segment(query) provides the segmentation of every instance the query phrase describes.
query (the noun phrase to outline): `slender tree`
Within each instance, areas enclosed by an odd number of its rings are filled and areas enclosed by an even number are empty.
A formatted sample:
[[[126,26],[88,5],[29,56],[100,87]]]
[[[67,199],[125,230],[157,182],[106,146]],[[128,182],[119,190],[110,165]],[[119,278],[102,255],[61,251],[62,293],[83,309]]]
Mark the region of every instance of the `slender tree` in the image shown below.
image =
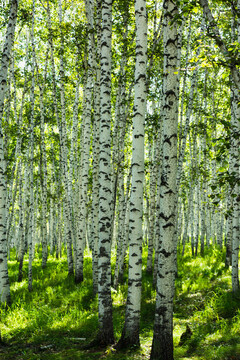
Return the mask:
[[[98,301],[99,323],[99,331],[97,339],[99,344],[106,345],[113,343],[114,339],[112,316],[111,281],[111,266],[110,262],[111,256],[111,223],[113,218],[111,212],[112,204],[111,169],[111,146],[110,142],[111,134],[111,62],[112,18],[112,0],[104,0],[102,3],[102,23],[101,46],[101,67],[100,90],[100,131],[99,140],[100,144],[99,153],[99,217],[98,276]]]
[[[82,124],[83,129],[82,132],[82,140],[83,138],[82,151],[81,178],[81,192],[79,197],[80,201],[80,207],[78,229],[78,240],[76,244],[77,252],[76,256],[75,273],[75,282],[77,283],[83,281],[83,262],[84,250],[86,239],[86,223],[88,199],[88,185],[89,161],[90,151],[91,129],[91,120],[92,98],[92,84],[94,80],[93,77],[94,47],[93,28],[93,6],[91,1],[85,0],[86,15],[87,17],[89,33],[88,38],[88,64],[86,84],[84,89],[85,93],[85,103]]]
[[[147,25],[146,0],[135,0],[135,7],[136,31],[136,55],[135,74],[133,119],[132,162],[132,177],[130,201],[129,236],[129,260],[128,283],[128,292],[126,308],[125,322],[119,346],[140,345],[139,335],[140,317],[141,292],[142,272],[142,227],[143,205],[144,162],[144,123],[146,107],[146,76],[147,54]]]
[[[29,165],[30,187],[29,215],[28,241],[29,252],[28,275],[28,290],[32,292],[32,270],[33,252],[34,232],[35,228],[34,219],[34,211],[35,207],[34,200],[34,131],[35,123],[34,125],[35,115],[35,76],[36,62],[35,45],[34,38],[35,16],[35,0],[33,0],[32,7],[32,21],[30,34],[32,51],[32,57],[31,72],[32,78],[31,82],[30,97],[31,108],[30,117],[30,128],[29,151]]]
[[[6,181],[4,152],[3,141],[3,127],[2,123],[4,103],[5,94],[7,86],[7,77],[8,69],[10,61],[12,46],[13,46],[15,30],[17,18],[18,0],[12,0],[10,9],[9,18],[5,40],[3,48],[1,61],[0,66],[0,299],[1,303],[10,303],[10,290],[8,274],[7,258],[6,219]]]
[[[174,18],[178,12],[178,6],[176,0],[165,0],[163,4],[164,18],[163,42],[164,52],[163,79],[163,164],[160,188],[160,230],[159,253],[158,262],[156,306],[153,341],[151,355],[151,360],[173,360],[173,303],[175,274],[176,270],[175,243],[174,239],[176,219],[176,208],[177,186],[176,182],[177,164],[177,135],[178,113],[178,78],[177,74],[178,54],[178,33],[177,24]]]
[[[93,156],[92,173],[92,209],[91,213],[92,217],[91,235],[92,245],[92,257],[93,279],[93,289],[95,294],[97,294],[98,288],[98,235],[99,213],[98,209],[99,201],[99,144],[100,122],[100,86],[101,70],[100,66],[101,48],[101,0],[97,0],[96,9],[96,35],[97,45],[95,49],[95,61],[94,65],[96,74],[94,86],[94,108],[93,131],[93,148],[92,152]]]

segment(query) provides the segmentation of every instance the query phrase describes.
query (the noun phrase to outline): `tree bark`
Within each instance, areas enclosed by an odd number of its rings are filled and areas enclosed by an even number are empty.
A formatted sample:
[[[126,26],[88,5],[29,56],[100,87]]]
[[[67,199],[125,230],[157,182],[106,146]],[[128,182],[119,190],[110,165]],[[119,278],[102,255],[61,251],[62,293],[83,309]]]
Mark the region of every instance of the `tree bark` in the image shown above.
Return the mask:
[[[134,88],[135,92],[133,114],[132,159],[132,179],[130,201],[129,235],[130,239],[129,246],[129,260],[128,283],[128,292],[124,327],[121,338],[119,342],[119,347],[123,346],[140,345],[139,335],[140,319],[141,290],[142,276],[142,238],[143,194],[144,172],[144,123],[146,108],[146,83],[147,49],[147,25],[146,0],[135,0],[135,7],[136,33],[136,51],[135,78],[135,84]]]
[[[3,114],[4,102],[7,85],[7,76],[11,53],[12,48],[14,39],[15,29],[17,18],[18,0],[12,0],[11,5],[7,30],[5,38],[5,42],[3,48],[1,61],[0,68],[0,299],[1,303],[10,304],[10,290],[8,273],[7,256],[6,219],[6,198],[7,194],[6,189],[6,173],[4,153],[2,120]]]
[[[173,310],[174,284],[176,271],[175,240],[177,184],[176,185],[177,162],[177,136],[178,114],[178,78],[177,74],[178,52],[178,34],[176,22],[171,23],[178,12],[177,2],[173,0],[165,0],[163,4],[164,16],[163,44],[164,48],[163,85],[163,109],[164,113],[163,124],[163,166],[161,179],[160,192],[161,209],[160,216],[160,234],[157,282],[156,293],[157,291],[153,341],[150,360],[173,360]]]
[[[111,282],[111,266],[110,262],[111,252],[111,229],[112,215],[111,211],[112,207],[111,166],[111,87],[111,66],[112,14],[112,0],[104,0],[102,3],[102,23],[101,46],[101,67],[100,90],[100,112],[101,116],[100,123],[100,140],[99,163],[99,225],[98,270],[98,302],[99,324],[99,332],[97,338],[98,344],[105,346],[114,342],[112,315]]]

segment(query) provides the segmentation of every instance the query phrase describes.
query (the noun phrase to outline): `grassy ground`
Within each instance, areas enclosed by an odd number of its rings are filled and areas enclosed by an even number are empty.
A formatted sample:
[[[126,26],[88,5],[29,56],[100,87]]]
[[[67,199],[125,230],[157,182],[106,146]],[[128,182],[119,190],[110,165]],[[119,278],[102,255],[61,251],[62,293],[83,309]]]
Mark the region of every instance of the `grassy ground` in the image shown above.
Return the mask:
[[[27,289],[27,262],[24,263],[25,280],[20,283],[17,282],[18,266],[16,261],[9,261],[9,272],[11,285],[12,305],[8,310],[1,309],[0,321],[1,333],[5,346],[0,346],[0,360],[60,360],[64,359],[81,360],[110,359],[121,360],[133,360],[148,359],[150,353],[153,329],[155,301],[155,292],[152,286],[152,279],[145,271],[146,253],[144,250],[143,271],[143,291],[141,329],[141,348],[117,353],[110,348],[103,350],[98,349],[81,351],[82,346],[93,339],[97,329],[97,299],[93,298],[91,276],[91,258],[88,252],[85,257],[85,281],[81,284],[75,285],[73,279],[67,277],[67,266],[65,256],[60,261],[50,257],[46,269],[42,270],[40,259],[35,259],[33,266],[33,290],[30,294]],[[224,268],[224,256],[218,249],[209,249],[205,257],[199,257],[192,259],[189,252],[179,261],[174,313],[174,330],[175,360],[235,360],[240,359],[240,293],[233,297],[231,293],[231,280],[230,271]],[[121,285],[118,291],[112,290],[115,337],[119,339],[124,319],[124,307],[127,289],[127,285]],[[180,336],[186,330],[186,323],[190,326],[192,333],[190,340],[179,347]]]

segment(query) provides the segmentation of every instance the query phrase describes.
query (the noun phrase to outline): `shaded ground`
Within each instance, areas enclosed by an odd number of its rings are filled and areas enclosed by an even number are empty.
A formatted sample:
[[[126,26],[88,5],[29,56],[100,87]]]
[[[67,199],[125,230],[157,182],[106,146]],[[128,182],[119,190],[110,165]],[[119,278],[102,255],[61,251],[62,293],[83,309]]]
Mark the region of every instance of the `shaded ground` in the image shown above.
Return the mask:
[[[155,304],[155,292],[152,286],[152,277],[145,272],[146,254],[144,250],[143,267],[143,291],[141,329],[141,348],[117,353],[112,348],[102,349],[83,350],[82,347],[92,340],[97,331],[97,299],[93,298],[91,276],[91,258],[88,252],[85,257],[85,271],[83,283],[76,285],[72,278],[67,278],[67,266],[65,256],[59,261],[51,257],[45,270],[41,269],[40,255],[34,262],[33,283],[33,292],[29,293],[27,289],[27,262],[23,263],[25,278],[21,283],[17,283],[18,266],[16,261],[10,261],[9,266],[12,300],[12,306],[8,311],[2,308],[0,325],[2,337],[6,346],[0,346],[0,360],[63,360],[67,359],[78,360],[112,359],[121,360],[136,360],[149,359],[152,339]],[[176,281],[176,290],[174,314],[174,332],[175,360],[240,360],[240,293],[233,297],[230,290],[231,286],[230,270],[224,268],[224,255],[217,249],[210,249],[204,258],[200,257],[192,259],[189,251],[178,264],[178,277]],[[127,287],[126,283],[112,292],[114,311],[114,325],[116,341],[120,336],[124,320],[124,309]],[[186,328],[187,323],[191,329],[193,335],[179,347],[180,337]]]

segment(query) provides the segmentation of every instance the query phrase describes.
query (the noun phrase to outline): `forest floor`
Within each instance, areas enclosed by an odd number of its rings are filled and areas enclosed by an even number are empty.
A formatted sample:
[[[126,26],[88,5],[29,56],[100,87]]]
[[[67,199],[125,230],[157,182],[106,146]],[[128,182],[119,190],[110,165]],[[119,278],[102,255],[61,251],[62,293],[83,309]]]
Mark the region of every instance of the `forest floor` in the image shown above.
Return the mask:
[[[97,299],[93,297],[91,275],[91,258],[90,253],[86,251],[85,258],[84,279],[83,283],[76,285],[73,278],[67,278],[67,270],[66,255],[59,260],[50,256],[46,269],[42,270],[40,257],[41,253],[37,254],[33,264],[33,290],[30,294],[27,289],[27,261],[23,262],[25,279],[21,282],[17,282],[18,270],[17,261],[9,261],[9,273],[11,285],[12,306],[7,309],[0,309],[0,323],[1,333],[4,345],[0,345],[0,360],[62,360],[66,359],[79,360],[113,359],[118,360],[134,360],[149,359],[153,332],[155,301],[155,291],[152,286],[152,277],[146,273],[146,249],[143,250],[143,288],[141,322],[141,349],[132,349],[116,353],[112,348],[83,350],[83,346],[92,340],[97,331]],[[231,276],[230,269],[226,269],[224,263],[224,253],[218,249],[212,248],[207,250],[205,257],[192,258],[188,249],[184,257],[179,257],[174,310],[174,332],[175,360],[240,360],[240,293],[234,296],[231,292]],[[127,283],[112,291],[115,337],[119,339],[124,321],[124,307],[127,290]],[[185,330],[187,323],[192,331],[192,337],[180,347],[179,343],[181,335]],[[13,252],[11,256],[13,260],[15,256]]]

